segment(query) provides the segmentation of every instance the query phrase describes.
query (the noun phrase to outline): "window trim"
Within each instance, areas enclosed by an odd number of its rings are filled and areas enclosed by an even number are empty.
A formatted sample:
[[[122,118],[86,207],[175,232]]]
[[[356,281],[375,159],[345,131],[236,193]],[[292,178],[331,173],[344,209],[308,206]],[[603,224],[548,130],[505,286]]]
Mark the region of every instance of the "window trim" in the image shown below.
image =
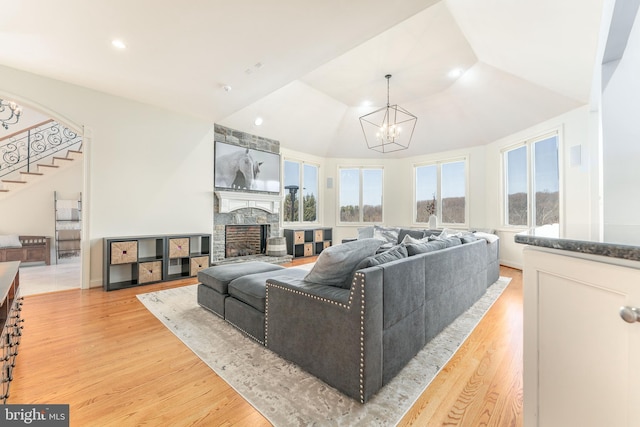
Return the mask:
[[[283,157],[282,164],[282,200],[280,204],[281,206],[281,222],[283,226],[300,226],[310,224],[316,225],[321,223],[320,218],[321,218],[322,206],[321,207],[322,198],[320,194],[321,186],[321,165],[317,163],[306,161],[292,157]],[[285,221],[285,199],[287,195],[287,191],[284,189],[285,185],[284,174],[284,166],[286,161],[298,163],[300,166],[299,186],[303,189],[304,175],[304,166],[308,165],[316,167],[317,171],[317,180],[316,221],[306,221],[302,220],[303,214],[302,198],[298,197],[300,218],[298,221]],[[298,194],[302,194],[301,190]]]
[[[417,226],[421,226],[428,225],[428,222],[417,222],[417,168],[427,166],[437,166],[436,179],[436,197],[437,203],[436,214],[438,227],[455,228],[468,228],[470,208],[469,187],[469,154],[430,161],[422,162],[413,164],[413,191],[412,225]],[[465,223],[446,223],[442,222],[442,210],[441,191],[442,177],[441,173],[443,164],[464,162],[465,168]]]
[[[339,165],[337,167],[337,177],[338,182],[336,194],[336,225],[341,226],[367,225],[384,224],[385,212],[384,206],[385,180],[385,175],[384,166],[378,165],[363,165],[359,166]],[[382,213],[380,222],[366,222],[362,220],[364,215],[363,204],[363,170],[380,170],[382,174],[382,184],[381,199]],[[342,185],[341,172],[344,169],[358,169],[359,173],[359,217],[360,221],[348,222],[342,221],[340,217],[341,204],[340,197],[341,189]]]
[[[563,134],[563,127],[561,126],[547,131],[537,133],[533,136],[519,141],[501,148],[500,153],[500,216],[501,228],[507,230],[516,232],[530,229],[535,221],[532,221],[535,214],[535,198],[533,194],[534,181],[532,172],[535,168],[535,160],[532,149],[535,143],[555,136],[557,140],[558,174],[559,208],[559,228],[564,231],[564,199]],[[512,225],[507,223],[508,214],[507,209],[506,166],[505,153],[526,146],[527,184],[527,225]]]

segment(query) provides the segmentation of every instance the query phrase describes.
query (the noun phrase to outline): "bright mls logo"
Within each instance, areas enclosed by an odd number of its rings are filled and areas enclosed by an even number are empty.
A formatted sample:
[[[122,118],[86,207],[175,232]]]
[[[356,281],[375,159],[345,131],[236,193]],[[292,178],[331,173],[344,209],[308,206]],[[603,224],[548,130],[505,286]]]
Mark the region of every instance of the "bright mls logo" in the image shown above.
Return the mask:
[[[22,426],[29,425],[33,426],[60,427],[69,427],[69,405],[31,405],[9,404],[0,406],[0,425],[5,426]]]

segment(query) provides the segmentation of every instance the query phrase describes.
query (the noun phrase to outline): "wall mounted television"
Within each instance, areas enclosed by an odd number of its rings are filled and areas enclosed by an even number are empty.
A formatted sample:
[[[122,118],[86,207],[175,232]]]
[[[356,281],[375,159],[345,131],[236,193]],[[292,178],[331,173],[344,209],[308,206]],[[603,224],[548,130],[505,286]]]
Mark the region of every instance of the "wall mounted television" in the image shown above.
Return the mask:
[[[216,141],[214,153],[214,188],[235,191],[254,191],[280,194],[280,155],[277,154]]]

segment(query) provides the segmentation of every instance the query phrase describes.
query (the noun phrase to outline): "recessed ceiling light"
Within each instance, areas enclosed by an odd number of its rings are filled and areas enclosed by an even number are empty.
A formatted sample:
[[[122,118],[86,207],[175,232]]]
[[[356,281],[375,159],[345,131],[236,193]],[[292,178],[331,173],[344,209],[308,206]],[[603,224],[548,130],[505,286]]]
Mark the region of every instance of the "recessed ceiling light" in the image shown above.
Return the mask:
[[[126,45],[122,40],[118,39],[115,39],[111,41],[112,45],[113,46],[118,49],[126,49]]]
[[[254,122],[255,125],[258,126],[262,125],[263,123],[263,118],[261,117],[257,117]]]
[[[225,92],[230,92],[232,89],[233,88],[229,85],[224,85],[223,88]]]
[[[373,104],[372,103],[370,100],[366,100],[361,103],[362,108],[363,107],[369,107]]]
[[[452,69],[448,74],[449,77],[452,78],[457,78],[461,76],[463,74],[464,70],[461,68],[454,68],[456,69]]]

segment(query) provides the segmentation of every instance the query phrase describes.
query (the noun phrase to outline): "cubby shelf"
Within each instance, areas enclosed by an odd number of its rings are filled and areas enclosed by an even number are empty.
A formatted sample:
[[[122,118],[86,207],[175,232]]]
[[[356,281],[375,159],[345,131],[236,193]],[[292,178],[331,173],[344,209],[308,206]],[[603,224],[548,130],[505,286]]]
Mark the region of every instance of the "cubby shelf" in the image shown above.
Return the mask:
[[[211,234],[183,234],[181,235],[168,235],[104,238],[104,272],[103,289],[107,291],[148,284],[197,276],[199,270],[209,267],[210,261]]]
[[[284,235],[286,239],[287,253],[295,258],[319,255],[323,250],[332,245],[332,228],[320,227],[321,228],[299,229],[284,229]]]

